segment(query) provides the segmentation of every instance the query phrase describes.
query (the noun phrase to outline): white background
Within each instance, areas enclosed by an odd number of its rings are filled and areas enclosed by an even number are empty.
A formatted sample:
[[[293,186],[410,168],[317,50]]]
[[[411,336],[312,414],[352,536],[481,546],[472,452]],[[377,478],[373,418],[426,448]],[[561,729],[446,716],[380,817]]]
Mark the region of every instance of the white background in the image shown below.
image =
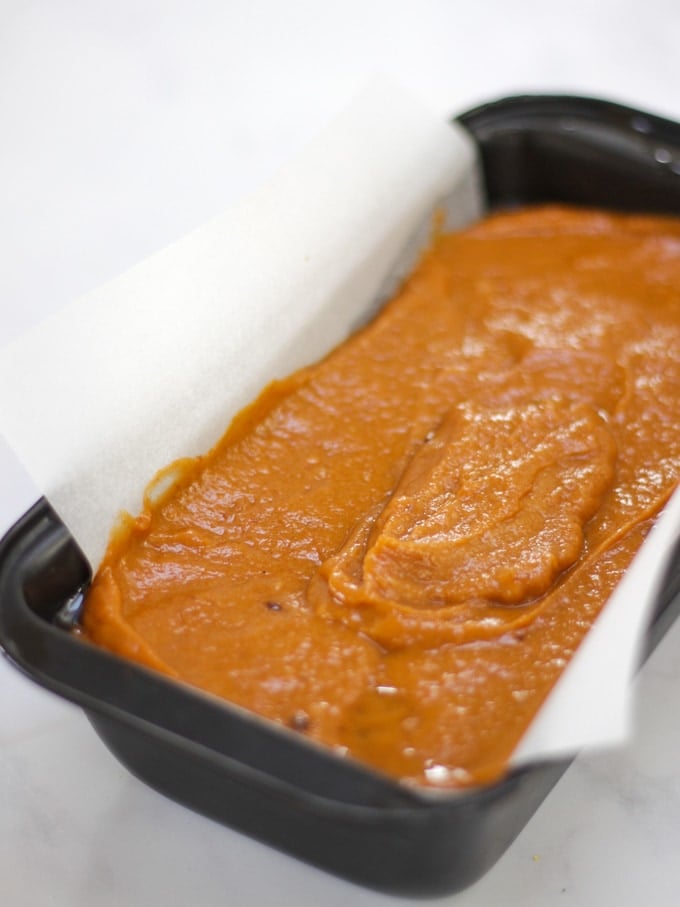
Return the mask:
[[[673,0],[574,2],[341,2],[91,2],[0,0],[0,345],[63,302],[99,284],[208,219],[263,183],[351,98],[373,73],[385,73],[403,85],[444,118],[485,100],[524,91],[580,93],[608,97],[679,119],[680,4]],[[51,905],[253,905],[384,904],[394,900],[352,887],[180,808],[135,781],[109,755],[78,711],[31,686],[4,662],[0,662],[0,881],[3,903],[15,907]],[[636,738],[624,752],[580,758],[498,865],[476,887],[444,901],[462,905],[676,904],[680,872],[676,859],[680,809],[680,731],[676,718],[680,697],[680,631],[676,627],[642,673]],[[7,526],[33,495],[8,452],[0,445],[0,530]]]

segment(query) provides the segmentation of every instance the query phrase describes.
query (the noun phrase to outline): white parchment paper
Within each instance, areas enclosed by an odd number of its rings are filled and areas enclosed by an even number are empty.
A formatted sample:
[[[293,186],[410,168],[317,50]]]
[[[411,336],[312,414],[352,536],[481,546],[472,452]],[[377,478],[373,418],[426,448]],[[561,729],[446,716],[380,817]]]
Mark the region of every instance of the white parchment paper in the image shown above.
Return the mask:
[[[430,116],[409,98],[378,82],[370,87],[298,160],[256,196],[130,270],[115,281],[79,299],[4,350],[0,363],[0,429],[74,534],[93,565],[101,559],[111,526],[122,509],[135,513],[140,509],[143,489],[157,470],[178,458],[206,451],[217,441],[236,412],[255,397],[264,384],[320,357],[343,339],[371,304],[414,231],[446,197],[453,220],[460,225],[477,215],[480,201],[473,180],[474,149],[468,135]]]
[[[95,566],[103,553],[110,529],[121,510],[137,513],[144,489],[155,472],[177,458],[204,452],[219,439],[232,417],[269,381],[315,360],[341,341],[409,269],[428,235],[434,209],[445,209],[449,226],[461,226],[479,216],[482,204],[474,146],[464,130],[439,121],[393,87],[376,82],[296,161],[254,197],[54,315],[0,353],[0,429]],[[680,499],[676,497],[519,748],[518,759],[529,760],[574,751],[582,745],[617,742],[629,731],[629,689],[658,576],[680,524]]]

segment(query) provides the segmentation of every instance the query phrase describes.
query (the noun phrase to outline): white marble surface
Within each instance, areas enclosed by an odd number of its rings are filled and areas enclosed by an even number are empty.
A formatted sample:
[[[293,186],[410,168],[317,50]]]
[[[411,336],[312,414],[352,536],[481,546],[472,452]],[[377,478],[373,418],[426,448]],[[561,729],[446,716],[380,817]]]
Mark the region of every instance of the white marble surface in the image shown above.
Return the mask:
[[[0,249],[0,345],[70,297],[93,287],[210,217],[260,184],[331,116],[375,70],[392,75],[444,116],[482,100],[526,90],[582,93],[612,97],[680,119],[676,64],[680,47],[680,6],[673,0],[574,2],[569,4],[482,2],[263,2],[35,2],[0,0]],[[396,901],[337,880],[177,806],[136,781],[110,756],[78,710],[37,688],[0,659],[0,875],[3,903],[12,907],[217,904],[376,905]],[[505,856],[477,885],[441,902],[463,905],[675,905],[678,901],[677,835],[680,828],[680,632],[673,629],[640,674],[636,735],[624,751],[579,757]],[[0,444],[0,531],[31,502],[34,492],[11,455]]]

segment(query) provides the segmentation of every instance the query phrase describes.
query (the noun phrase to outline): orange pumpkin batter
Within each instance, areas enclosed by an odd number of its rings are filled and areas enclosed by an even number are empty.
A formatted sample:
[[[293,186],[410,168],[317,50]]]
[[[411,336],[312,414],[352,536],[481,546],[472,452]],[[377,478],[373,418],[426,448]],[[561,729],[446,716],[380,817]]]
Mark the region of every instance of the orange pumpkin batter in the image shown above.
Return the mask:
[[[269,717],[405,781],[451,788],[490,781],[503,773],[513,749],[619,579],[680,477],[680,223],[670,219],[545,207],[495,215],[462,233],[439,237],[405,287],[372,323],[317,364],[269,387],[234,423],[214,450],[183,468],[175,489],[143,512],[112,544],[90,590],[84,613],[84,633],[93,641]]]

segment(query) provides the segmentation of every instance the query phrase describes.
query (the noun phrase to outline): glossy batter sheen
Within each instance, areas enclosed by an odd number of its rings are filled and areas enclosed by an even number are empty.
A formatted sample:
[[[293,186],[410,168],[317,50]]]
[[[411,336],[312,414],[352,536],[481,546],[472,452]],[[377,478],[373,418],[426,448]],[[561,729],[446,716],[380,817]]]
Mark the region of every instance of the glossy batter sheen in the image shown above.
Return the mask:
[[[147,508],[112,544],[85,603],[84,632],[92,641],[231,700],[408,782],[453,788],[490,781],[501,775],[519,739],[616,584],[680,477],[680,222],[669,219],[546,208],[495,215],[464,232],[439,238],[403,289],[372,323],[316,365],[270,387],[234,423],[214,451],[180,469],[183,477],[171,493]]]

